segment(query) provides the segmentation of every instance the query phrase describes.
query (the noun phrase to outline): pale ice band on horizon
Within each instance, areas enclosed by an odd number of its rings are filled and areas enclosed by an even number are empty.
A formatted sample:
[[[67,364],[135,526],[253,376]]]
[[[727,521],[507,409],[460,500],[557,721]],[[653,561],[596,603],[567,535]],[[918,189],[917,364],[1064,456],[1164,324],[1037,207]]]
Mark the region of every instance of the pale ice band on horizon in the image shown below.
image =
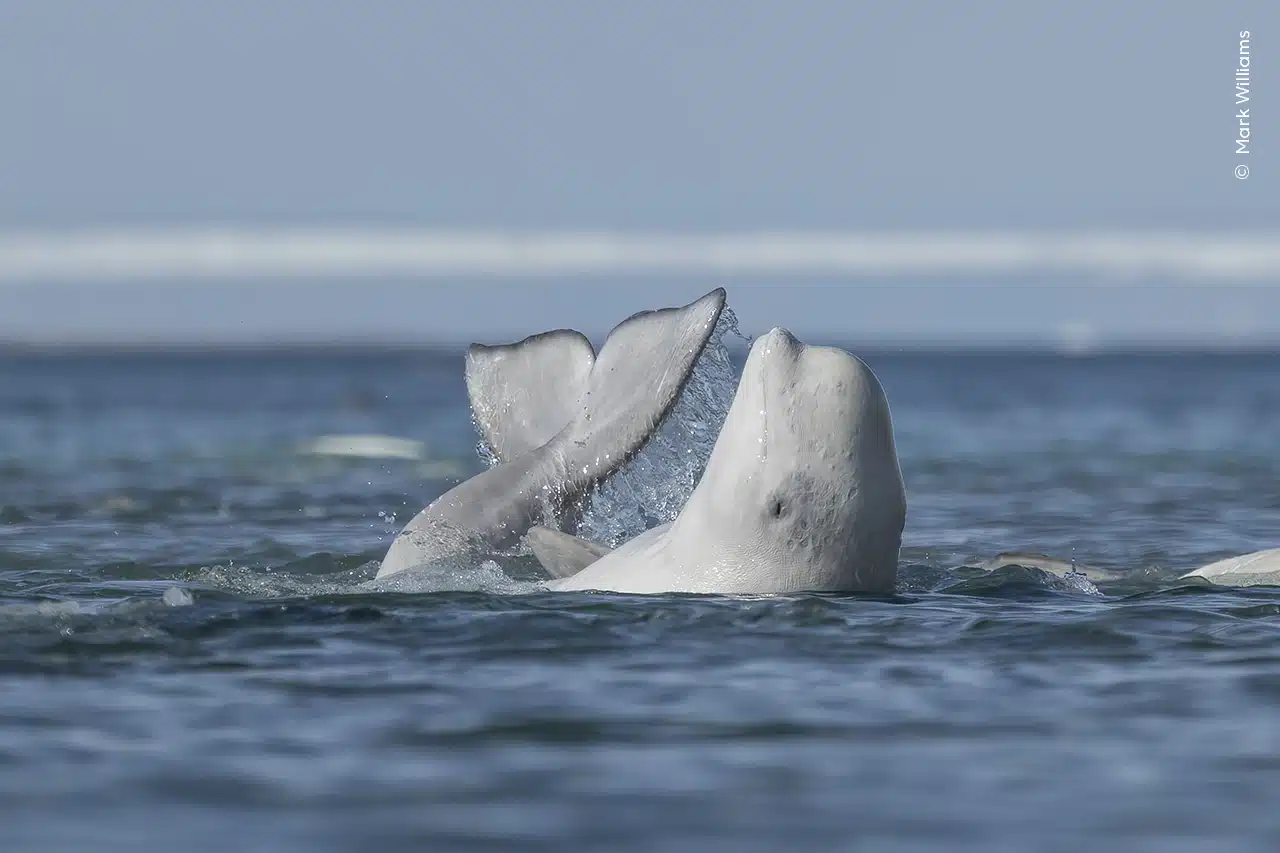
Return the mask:
[[[149,279],[492,276],[687,275],[692,274],[853,276],[1082,274],[1106,281],[1157,278],[1280,282],[1280,234],[1159,231],[747,231],[731,233],[320,228],[227,228],[26,230],[0,232],[0,283],[111,281]]]

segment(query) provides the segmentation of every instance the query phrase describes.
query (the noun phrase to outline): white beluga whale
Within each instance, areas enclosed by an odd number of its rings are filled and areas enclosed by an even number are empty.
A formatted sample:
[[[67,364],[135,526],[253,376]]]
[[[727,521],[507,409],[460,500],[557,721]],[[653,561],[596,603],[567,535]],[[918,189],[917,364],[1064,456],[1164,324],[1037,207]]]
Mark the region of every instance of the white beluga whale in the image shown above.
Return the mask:
[[[1229,557],[1213,562],[1182,575],[1179,579],[1199,578],[1218,585],[1243,587],[1248,586],[1280,586],[1280,547]]]
[[[659,593],[666,592],[764,594],[810,591],[892,592],[894,586],[907,505],[887,400],[879,382],[865,362],[840,349],[804,345],[785,330],[776,328],[752,345],[728,414],[697,487],[677,517],[622,544],[615,550],[540,526],[532,529],[525,541],[554,578],[551,589]]]
[[[1256,586],[1280,586],[1280,547],[1227,557],[1175,576],[1177,580],[1199,579],[1216,585],[1237,587]],[[1114,582],[1134,577],[1134,572],[1122,569],[1106,569],[1077,563],[1073,560],[1067,560],[1030,552],[1004,552],[989,560],[969,563],[964,567],[992,571],[1011,566],[1019,566],[1038,569],[1062,578],[1075,573],[1095,582]]]
[[[1266,586],[1280,586],[1280,547],[1230,556],[1177,575],[1176,580],[1201,580],[1215,585],[1231,587]],[[1105,569],[1032,552],[1004,552],[991,559],[966,564],[965,568],[993,571],[1012,566],[1018,566],[1037,569],[1062,578],[1078,575],[1092,582],[1116,582],[1135,577],[1135,572],[1122,569]]]
[[[500,463],[451,489],[416,515],[397,536],[380,564],[377,580],[440,560],[508,549],[536,524],[555,524],[596,486],[617,471],[643,448],[674,408],[725,307],[725,291],[719,287],[687,306],[637,313],[611,331],[598,356],[585,336],[569,329],[546,332],[506,346],[472,345],[466,359],[466,384],[475,422]]]
[[[1080,577],[1092,582],[1115,581],[1125,578],[1125,573],[1077,562],[1073,559],[1065,559],[1028,551],[1012,551],[998,553],[994,558],[965,564],[964,568],[978,569],[990,572],[1011,567],[1021,567],[1039,570],[1059,578]]]

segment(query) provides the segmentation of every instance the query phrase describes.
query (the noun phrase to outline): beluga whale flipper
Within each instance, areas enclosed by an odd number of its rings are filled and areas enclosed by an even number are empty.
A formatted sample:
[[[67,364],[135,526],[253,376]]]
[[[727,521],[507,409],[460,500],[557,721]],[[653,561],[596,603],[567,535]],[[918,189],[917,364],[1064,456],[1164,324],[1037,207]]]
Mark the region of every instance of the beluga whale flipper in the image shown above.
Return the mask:
[[[602,547],[556,531],[537,529],[529,537],[530,547],[554,578],[551,589],[652,593],[669,592],[761,594],[813,591],[892,592],[907,508],[887,399],[877,378],[863,361],[840,349],[804,345],[785,330],[775,329],[753,343],[728,414],[697,488],[674,521],[649,530],[593,561],[590,550]]]
[[[597,355],[585,337],[576,331],[561,330],[535,335],[517,343],[498,346],[473,345],[467,353],[466,380],[472,411],[484,439],[500,463],[453,488],[416,515],[395,539],[381,563],[378,579],[449,557],[505,549],[518,543],[531,526],[550,524],[596,486],[619,469],[643,448],[674,408],[725,307],[725,290],[718,288],[684,307],[639,312],[615,327]]]

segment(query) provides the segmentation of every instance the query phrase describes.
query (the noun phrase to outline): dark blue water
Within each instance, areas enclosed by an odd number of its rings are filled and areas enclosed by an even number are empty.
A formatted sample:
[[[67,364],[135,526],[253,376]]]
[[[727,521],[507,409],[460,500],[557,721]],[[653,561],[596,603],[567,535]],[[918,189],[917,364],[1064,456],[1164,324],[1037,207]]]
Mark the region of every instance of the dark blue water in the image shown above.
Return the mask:
[[[898,596],[797,595],[778,598],[654,597],[529,592],[536,569],[515,559],[506,571],[457,580],[464,591],[400,594],[363,590],[394,531],[459,477],[479,470],[457,354],[92,354],[0,357],[0,850],[966,850],[1272,851],[1280,848],[1280,589],[1221,590],[1174,579],[1215,558],[1280,544],[1280,356],[867,356],[890,396],[910,503]],[[1120,573],[1099,594],[1027,568],[984,573],[958,567],[1014,548],[1041,551]],[[346,460],[307,453],[306,443],[326,434],[383,433],[423,442],[420,459]]]

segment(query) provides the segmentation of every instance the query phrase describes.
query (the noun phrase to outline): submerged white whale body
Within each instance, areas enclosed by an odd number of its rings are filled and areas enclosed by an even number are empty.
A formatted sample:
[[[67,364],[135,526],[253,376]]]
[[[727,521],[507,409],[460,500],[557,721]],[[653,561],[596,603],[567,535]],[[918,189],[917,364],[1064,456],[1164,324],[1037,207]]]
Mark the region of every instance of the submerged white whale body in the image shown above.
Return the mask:
[[[473,415],[487,443],[501,462],[449,491],[416,515],[395,539],[381,563],[378,579],[446,558],[502,549],[515,545],[532,525],[553,524],[564,512],[638,453],[670,414],[713,333],[725,304],[725,291],[720,287],[687,306],[638,313],[614,328],[597,356],[588,340],[576,331],[560,330],[536,335],[514,344],[498,346],[473,345],[467,354],[466,381]]]
[[[1228,557],[1178,575],[1177,580],[1199,579],[1216,585],[1234,587],[1261,586],[1280,586],[1280,547]],[[1099,568],[1045,555],[1026,552],[1006,552],[988,560],[967,564],[967,567],[992,571],[1008,566],[1020,566],[1039,569],[1059,577],[1064,577],[1074,574],[1083,576],[1093,582],[1112,582],[1122,580],[1130,575],[1129,571]]]
[[[907,505],[887,401],[880,383],[865,362],[839,349],[804,345],[785,330],[775,329],[752,345],[738,388],[701,480],[674,522],[651,529],[613,550],[542,526],[531,529],[526,542],[553,576],[552,589],[649,593],[672,592],[762,594],[808,591],[893,591]]]
[[[1280,586],[1280,547],[1226,558],[1206,565],[1182,575],[1180,579],[1200,578],[1215,584],[1226,586]]]

